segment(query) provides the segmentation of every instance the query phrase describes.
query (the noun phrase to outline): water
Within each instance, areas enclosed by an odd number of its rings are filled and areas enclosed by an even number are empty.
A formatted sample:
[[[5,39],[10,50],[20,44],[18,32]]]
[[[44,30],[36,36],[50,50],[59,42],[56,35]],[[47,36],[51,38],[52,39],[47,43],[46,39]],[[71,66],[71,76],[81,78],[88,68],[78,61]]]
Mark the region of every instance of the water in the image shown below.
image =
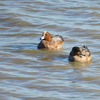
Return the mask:
[[[99,100],[100,98],[100,41],[100,1],[98,0],[94,1],[94,0],[40,0],[1,0],[0,3],[0,100],[70,100]],[[40,40],[39,39],[44,31],[47,31],[55,35],[63,35],[65,42],[62,50],[55,51],[51,51],[37,50],[37,46]],[[68,55],[72,47],[78,45],[87,45],[91,52],[92,56],[92,63],[70,63],[68,60]]]

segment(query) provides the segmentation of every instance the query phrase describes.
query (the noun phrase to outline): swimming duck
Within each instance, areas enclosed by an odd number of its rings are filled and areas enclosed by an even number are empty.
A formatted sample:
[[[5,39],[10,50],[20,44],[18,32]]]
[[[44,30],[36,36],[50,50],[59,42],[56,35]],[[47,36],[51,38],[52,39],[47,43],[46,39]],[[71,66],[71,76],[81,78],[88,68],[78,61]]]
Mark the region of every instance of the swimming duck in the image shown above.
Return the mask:
[[[91,59],[91,54],[87,46],[83,46],[81,47],[73,47],[71,53],[70,51],[69,58],[68,56],[69,61],[73,61],[84,62],[89,62]]]
[[[50,33],[46,31],[42,34],[42,37],[40,38],[41,40],[39,44],[38,45],[38,49],[44,49],[42,48],[51,49],[61,49],[64,42],[64,40],[62,36],[58,35],[56,35],[52,37]]]

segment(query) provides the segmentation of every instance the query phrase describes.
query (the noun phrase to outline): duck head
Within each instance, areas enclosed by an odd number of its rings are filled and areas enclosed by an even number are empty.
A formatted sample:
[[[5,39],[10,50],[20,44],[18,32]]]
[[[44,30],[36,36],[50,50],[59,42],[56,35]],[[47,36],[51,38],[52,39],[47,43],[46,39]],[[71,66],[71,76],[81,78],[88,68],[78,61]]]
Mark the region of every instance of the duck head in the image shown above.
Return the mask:
[[[42,35],[43,36],[39,39],[43,40],[50,41],[52,40],[52,38],[49,32],[45,31]]]
[[[78,47],[73,47],[72,49],[73,55],[79,55],[77,56],[82,55],[82,49]]]

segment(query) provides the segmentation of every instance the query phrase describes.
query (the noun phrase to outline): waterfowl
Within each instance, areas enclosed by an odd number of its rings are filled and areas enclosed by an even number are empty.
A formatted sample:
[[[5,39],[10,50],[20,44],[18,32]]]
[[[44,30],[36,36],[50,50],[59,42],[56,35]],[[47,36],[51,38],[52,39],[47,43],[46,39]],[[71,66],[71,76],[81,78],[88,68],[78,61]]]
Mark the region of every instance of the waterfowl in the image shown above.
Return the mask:
[[[64,41],[63,37],[59,35],[51,36],[51,34],[49,32],[45,31],[42,35],[41,39],[40,37],[41,40],[39,44],[38,45],[38,49],[44,49],[42,48],[51,49],[61,49],[64,42]]]
[[[69,61],[73,61],[84,62],[89,62],[91,59],[91,54],[87,46],[83,46],[81,47],[73,47],[71,53],[70,51],[69,58],[68,56]]]

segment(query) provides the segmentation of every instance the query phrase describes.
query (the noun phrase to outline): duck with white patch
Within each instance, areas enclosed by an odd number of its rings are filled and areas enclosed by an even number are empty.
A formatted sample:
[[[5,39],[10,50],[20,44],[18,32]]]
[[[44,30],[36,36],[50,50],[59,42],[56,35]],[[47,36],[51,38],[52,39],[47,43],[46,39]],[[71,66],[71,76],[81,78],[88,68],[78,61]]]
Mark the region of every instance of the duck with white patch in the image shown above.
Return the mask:
[[[49,32],[45,31],[42,35],[41,39],[40,37],[41,40],[39,44],[38,45],[38,49],[44,49],[42,48],[49,49],[61,49],[64,43],[64,41],[63,37],[59,35],[51,36],[51,34]]]

